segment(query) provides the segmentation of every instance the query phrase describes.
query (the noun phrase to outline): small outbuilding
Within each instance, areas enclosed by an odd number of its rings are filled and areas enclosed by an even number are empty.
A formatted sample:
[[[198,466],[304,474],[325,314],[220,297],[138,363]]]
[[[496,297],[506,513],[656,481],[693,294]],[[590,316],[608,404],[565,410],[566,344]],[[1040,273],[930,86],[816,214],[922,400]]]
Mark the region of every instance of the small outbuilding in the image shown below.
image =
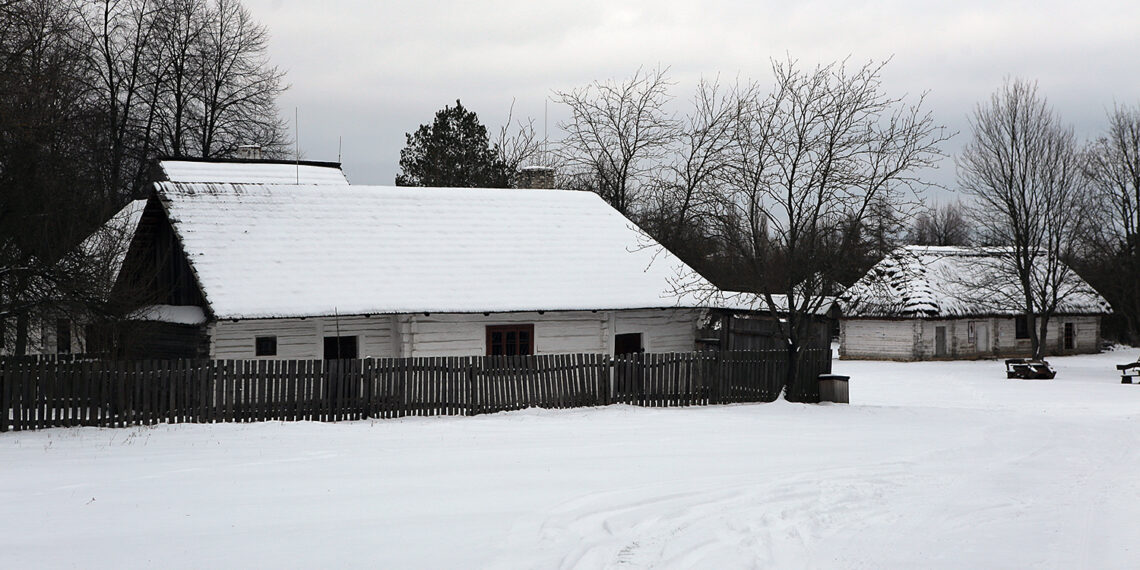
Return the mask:
[[[884,359],[899,360],[966,359],[1030,355],[1029,321],[1016,301],[1019,285],[1000,270],[1002,260],[1001,251],[995,248],[907,246],[893,251],[846,291],[841,300],[839,357],[847,359]],[[1099,351],[1101,343],[1101,319],[1112,312],[1107,301],[1074,272],[1069,271],[1062,288],[1068,293],[1049,322],[1046,343],[1050,354],[1090,353]]]

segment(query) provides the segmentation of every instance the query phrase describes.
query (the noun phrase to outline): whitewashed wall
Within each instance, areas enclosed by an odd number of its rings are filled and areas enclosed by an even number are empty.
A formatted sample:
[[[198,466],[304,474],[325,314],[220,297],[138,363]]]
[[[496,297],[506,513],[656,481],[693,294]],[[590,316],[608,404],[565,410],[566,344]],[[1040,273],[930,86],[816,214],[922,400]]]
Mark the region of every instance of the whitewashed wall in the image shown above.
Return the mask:
[[[615,334],[642,333],[645,350],[653,352],[694,351],[698,321],[703,311],[692,309],[648,309],[612,311],[576,311],[476,314],[416,314],[294,319],[261,319],[217,322],[210,325],[211,354],[214,358],[253,359],[255,337],[277,335],[277,356],[268,358],[293,359],[318,359],[323,357],[323,337],[336,335],[336,325],[340,327],[340,336],[359,336],[360,356],[380,357],[413,356],[474,356],[486,353],[486,327],[492,325],[535,324],[535,354],[578,353],[612,353]]]
[[[547,312],[541,315],[537,313],[467,314],[400,315],[398,329],[401,342],[398,356],[473,356],[486,354],[486,326],[534,323],[534,348],[536,354],[587,352],[602,352],[607,343],[602,332],[607,316],[604,312],[585,312]]]
[[[857,359],[866,358],[877,359],[910,360],[915,358],[915,346],[921,335],[921,322],[916,320],[840,320],[840,357]]]
[[[697,336],[697,324],[703,312],[696,310],[651,309],[639,311],[615,311],[615,334],[642,333],[645,352],[688,352],[694,350]],[[612,344],[604,350],[612,353]],[[612,343],[612,335],[608,339]]]
[[[277,336],[277,355],[263,358],[296,359],[319,359],[323,357],[325,336],[337,336],[339,326],[339,336],[359,336],[359,355],[381,357],[393,355],[392,316],[346,316],[337,318],[275,319],[259,319],[232,321],[218,321],[209,327],[211,357],[221,359],[255,359],[255,338],[261,336]]]
[[[961,359],[1028,355],[1032,345],[1028,339],[1016,339],[1016,324],[1013,318],[988,317],[969,319],[927,320],[913,319],[885,320],[863,319],[841,321],[840,358],[862,359],[918,360],[935,358],[936,327],[946,327],[946,358]],[[1095,316],[1062,316],[1051,319],[1046,340],[1050,354],[1098,352],[1101,340],[1100,318]],[[1074,323],[1075,343],[1073,350],[1063,350],[1063,328],[1065,323]],[[984,344],[978,329],[983,326],[988,330],[988,343]],[[970,324],[974,324],[975,335],[970,336]]]
[[[1046,342],[1050,353],[1072,352],[1083,353],[1098,352],[1101,340],[1100,318],[1095,316],[1060,316],[1051,319],[1048,328]],[[1028,352],[1031,346],[1029,339],[1016,339],[1015,322],[1011,319],[999,320],[998,325],[1001,337],[997,348],[1003,352],[1017,351]],[[1073,351],[1063,351],[1063,328],[1065,323],[1073,323],[1075,328],[1075,346]]]

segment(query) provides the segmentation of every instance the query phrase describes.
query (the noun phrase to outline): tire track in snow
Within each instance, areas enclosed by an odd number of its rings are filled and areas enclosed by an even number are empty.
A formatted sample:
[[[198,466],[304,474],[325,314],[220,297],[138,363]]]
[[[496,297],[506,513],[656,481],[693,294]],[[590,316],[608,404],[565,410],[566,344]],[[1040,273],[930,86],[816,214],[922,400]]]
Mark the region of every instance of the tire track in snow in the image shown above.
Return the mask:
[[[519,528],[512,535],[510,553],[492,567],[641,568],[785,567],[797,561],[827,555],[820,542],[831,536],[861,524],[890,524],[896,515],[888,511],[886,498],[910,475],[910,463],[893,462],[876,465],[820,470],[807,477],[801,473],[769,477],[766,481],[740,482],[707,481],[707,490],[688,491],[661,484],[591,494],[560,505],[537,524]],[[519,559],[528,550],[532,557]]]

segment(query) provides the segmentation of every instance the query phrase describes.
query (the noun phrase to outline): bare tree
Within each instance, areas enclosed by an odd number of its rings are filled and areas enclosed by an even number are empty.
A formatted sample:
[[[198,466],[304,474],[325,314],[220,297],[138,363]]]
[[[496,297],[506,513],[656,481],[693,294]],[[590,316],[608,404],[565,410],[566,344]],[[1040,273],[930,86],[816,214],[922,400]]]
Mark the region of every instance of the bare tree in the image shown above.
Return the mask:
[[[566,134],[561,142],[562,162],[590,187],[623,214],[632,215],[639,206],[652,169],[659,166],[676,136],[676,122],[664,107],[670,100],[667,70],[658,68],[653,70],[638,69],[630,79],[622,82],[597,81],[584,88],[556,93],[559,102],[568,106],[571,118],[558,125]]]
[[[102,120],[90,104],[91,94],[88,88],[83,27],[71,3],[48,0],[27,0],[3,6],[0,39],[0,329],[10,324],[12,333],[4,335],[4,349],[22,355],[29,347],[29,329],[37,316],[65,301],[70,292],[85,285],[83,277],[63,263],[68,253],[98,222],[104,206],[99,188],[103,182],[100,160]]]
[[[701,80],[693,97],[691,110],[675,125],[676,131],[668,149],[669,153],[658,172],[648,183],[649,210],[640,217],[657,240],[676,251],[685,248],[686,242],[694,239],[693,231],[699,231],[701,214],[709,208],[720,180],[730,167],[732,138],[738,100],[748,97],[737,90],[724,90],[717,81]]]
[[[163,6],[154,0],[98,0],[84,3],[79,10],[86,30],[87,56],[91,92],[104,122],[105,141],[104,190],[108,193],[107,202],[111,205],[118,205],[137,192],[145,176],[148,157],[144,150],[149,148],[152,134],[154,102],[145,97],[162,78],[148,71],[155,58],[148,59],[160,34],[155,22]]]
[[[197,91],[202,82],[197,76],[200,66],[201,46],[210,13],[204,0],[166,0],[163,9],[159,12],[157,26],[162,30],[152,57],[151,69],[155,78],[151,95],[152,104],[155,109],[154,118],[157,123],[158,135],[156,145],[158,151],[170,157],[190,156],[195,145],[192,140],[194,116],[193,112]]]
[[[1117,314],[1124,320],[1128,339],[1135,343],[1140,337],[1140,106],[1121,105],[1109,114],[1107,133],[1089,146],[1088,171],[1101,214],[1089,241],[1089,248],[1081,258],[1083,268],[1089,272],[1089,278],[1111,302]]]
[[[286,88],[283,84],[284,72],[269,64],[267,52],[269,35],[265,27],[255,21],[250,13],[239,0],[214,0],[210,5],[198,53],[199,70],[196,78],[200,83],[196,96],[196,123],[194,129],[197,141],[196,153],[203,157],[229,156],[242,144],[257,144],[269,155],[286,153],[289,142],[284,122],[277,113],[276,98]]]
[[[23,353],[28,347],[28,331],[34,317],[73,309],[98,310],[98,258],[74,253],[81,242],[143,188],[150,157],[171,147],[188,156],[223,156],[242,143],[262,144],[271,153],[284,147],[283,122],[276,116],[275,97],[282,91],[281,73],[266,60],[267,35],[237,0],[0,0],[0,333],[5,349]]]
[[[515,174],[524,166],[553,166],[553,160],[546,152],[544,141],[539,138],[534,126],[534,118],[514,121],[514,101],[512,101],[508,116],[493,143],[493,147],[502,162]]]
[[[85,25],[91,91],[105,122],[105,187],[118,195],[109,201],[121,206],[127,196],[137,195],[147,180],[149,160],[153,155],[214,157],[229,156],[242,144],[259,144],[267,154],[284,154],[288,145],[287,131],[276,109],[276,98],[284,89],[282,72],[268,64],[267,51],[268,33],[238,0],[97,0],[76,5]]]
[[[1071,127],[1065,126],[1044,99],[1038,95],[1036,83],[1009,79],[985,104],[979,104],[972,119],[973,138],[957,159],[959,183],[963,191],[974,197],[972,217],[984,242],[1002,245],[1000,275],[990,279],[1017,284],[1020,304],[1031,326],[1029,332],[1035,359],[1045,354],[1047,325],[1059,306],[1072,292],[1071,268],[1064,262],[1073,252],[1087,224],[1089,207],[1086,178],[1083,174],[1083,158]]]
[[[970,244],[970,225],[967,220],[966,211],[960,202],[948,203],[919,212],[915,217],[907,237],[909,243],[917,245],[942,246],[964,246]]]
[[[780,316],[775,320],[788,352],[785,398],[811,401],[816,389],[813,383],[799,382],[797,371],[813,317],[824,310],[833,277],[847,261],[842,244],[851,227],[865,223],[875,208],[900,208],[904,190],[917,191],[916,171],[933,164],[940,155],[938,145],[948,137],[923,108],[922,97],[912,105],[883,93],[880,78],[884,63],[872,63],[852,68],[841,62],[804,71],[792,61],[772,64],[776,84],[766,96],[761,89],[748,89],[736,108],[731,164],[716,192],[718,201],[709,221],[728,252],[741,262],[750,279],[751,290],[762,294],[759,308]]]

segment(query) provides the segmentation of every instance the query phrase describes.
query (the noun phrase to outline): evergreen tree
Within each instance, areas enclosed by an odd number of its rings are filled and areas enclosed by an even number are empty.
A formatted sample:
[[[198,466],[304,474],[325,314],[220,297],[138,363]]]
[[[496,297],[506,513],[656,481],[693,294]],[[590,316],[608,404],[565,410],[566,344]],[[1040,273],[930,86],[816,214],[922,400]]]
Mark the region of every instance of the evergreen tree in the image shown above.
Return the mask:
[[[466,110],[458,99],[454,107],[446,106],[436,113],[434,121],[431,125],[421,125],[415,133],[406,135],[407,144],[400,154],[400,172],[396,178],[396,185],[403,186],[454,187],[479,187],[500,188],[511,187],[512,172],[500,155],[499,149],[490,145],[486,128],[480,123],[476,113]]]

